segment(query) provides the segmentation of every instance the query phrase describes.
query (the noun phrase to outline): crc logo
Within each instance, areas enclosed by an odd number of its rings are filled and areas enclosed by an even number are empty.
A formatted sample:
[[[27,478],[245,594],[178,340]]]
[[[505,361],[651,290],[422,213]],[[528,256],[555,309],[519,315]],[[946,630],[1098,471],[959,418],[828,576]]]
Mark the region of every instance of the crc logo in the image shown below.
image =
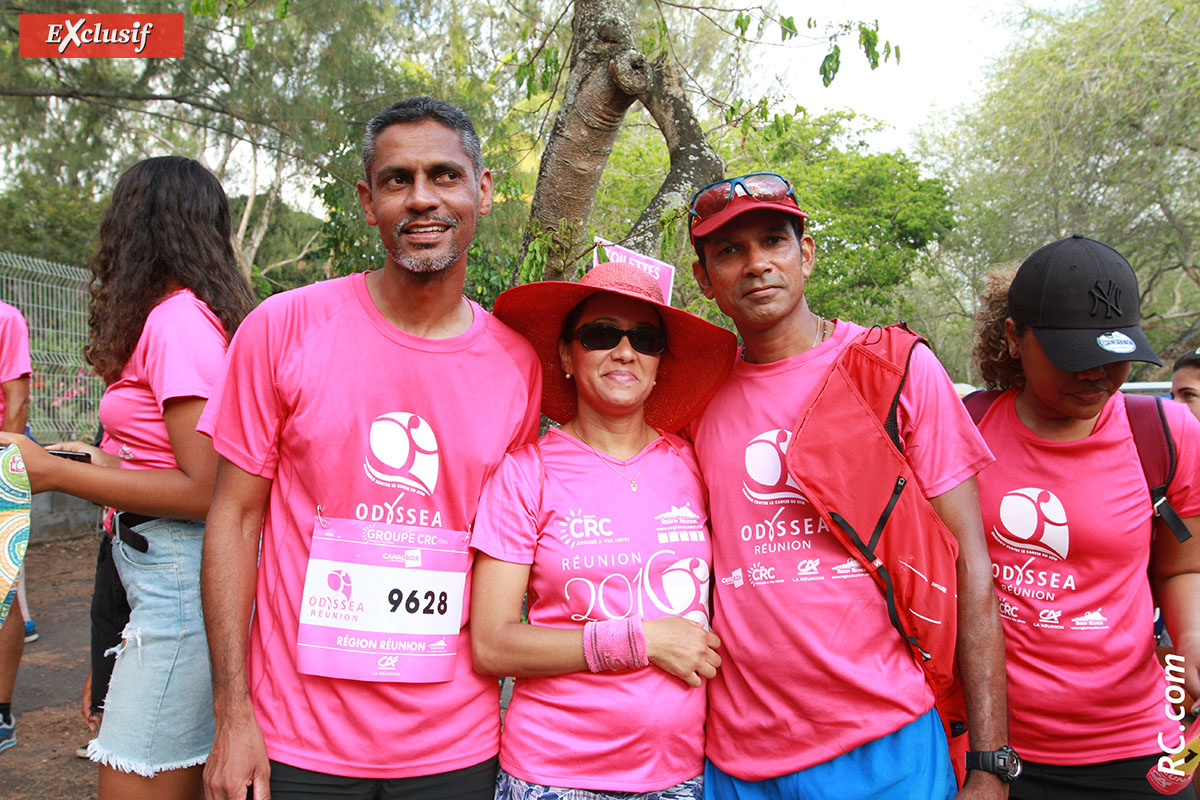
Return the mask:
[[[392,670],[396,669],[398,663],[399,657],[395,655],[386,655],[378,657],[377,668],[385,670]]]
[[[747,569],[749,582],[754,585],[776,582],[775,568],[757,563]]]
[[[1030,487],[1012,490],[1001,499],[999,511],[1000,528],[994,528],[992,534],[1001,543],[1012,550],[1041,556],[1057,561],[1066,560],[1069,548],[1069,532],[1064,505],[1051,491]]]
[[[569,515],[564,519],[559,520],[560,533],[559,538],[563,543],[573,548],[578,545],[584,545],[609,540],[614,536],[610,518],[584,514],[579,509],[571,511]]]
[[[412,490],[423,496],[430,496],[436,487],[439,471],[438,444],[433,430],[429,423],[417,415],[407,412],[391,412],[379,416],[371,424],[369,432],[369,451],[364,467],[369,478],[378,485]]]
[[[743,483],[744,492],[750,498],[764,503],[781,501],[806,502],[797,483],[786,472],[785,458],[791,435],[789,431],[774,429],[755,436],[746,447],[745,454],[746,478]]]
[[[1013,620],[1018,620],[1018,610],[1016,606],[1004,598],[1000,598],[999,603],[999,611],[1001,617]]]
[[[341,569],[337,569],[329,573],[327,577],[327,584],[332,591],[341,593],[348,602],[351,599],[352,591],[351,579],[347,572]]]

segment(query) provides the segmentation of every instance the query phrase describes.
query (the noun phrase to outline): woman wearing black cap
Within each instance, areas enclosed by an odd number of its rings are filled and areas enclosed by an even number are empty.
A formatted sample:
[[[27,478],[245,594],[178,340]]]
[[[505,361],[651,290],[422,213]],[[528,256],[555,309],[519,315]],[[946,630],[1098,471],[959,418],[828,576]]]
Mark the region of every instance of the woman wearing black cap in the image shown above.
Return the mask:
[[[978,475],[981,505],[1005,631],[1011,742],[1024,760],[1023,774],[1010,790],[1012,798],[1136,798],[1161,796],[1152,785],[1166,786],[1160,760],[1180,743],[1184,686],[1194,695],[1200,687],[1200,536],[1183,543],[1156,518],[1130,424],[1148,411],[1161,441],[1161,428],[1153,403],[1146,409],[1129,408],[1119,388],[1129,376],[1132,361],[1159,362],[1140,326],[1140,303],[1136,278],[1126,259],[1107,245],[1077,235],[1051,243],[1033,253],[1012,277],[993,273],[984,294],[974,354],[990,392],[966,400],[997,460]],[[1200,426],[1181,404],[1165,403],[1163,408],[1179,464],[1166,497],[1193,533],[1200,530]],[[1156,659],[1152,629],[1155,602],[1164,612],[1180,668],[1169,683]]]

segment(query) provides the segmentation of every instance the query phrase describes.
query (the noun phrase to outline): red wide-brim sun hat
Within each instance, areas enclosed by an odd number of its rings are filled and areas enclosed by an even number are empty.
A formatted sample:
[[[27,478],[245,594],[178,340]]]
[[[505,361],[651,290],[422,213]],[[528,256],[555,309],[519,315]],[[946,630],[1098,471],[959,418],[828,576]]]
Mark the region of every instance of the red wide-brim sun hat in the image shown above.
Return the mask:
[[[661,356],[654,387],[645,405],[645,422],[657,429],[675,433],[699,413],[726,379],[734,363],[737,346],[735,334],[664,302],[658,283],[641,269],[619,261],[597,265],[577,282],[543,281],[522,285],[503,292],[497,299],[492,313],[531,342],[543,369],[542,413],[562,425],[574,418],[577,412],[576,385],[565,377],[558,350],[562,324],[569,313],[588,297],[603,291],[651,303],[661,315],[667,336],[667,348]]]

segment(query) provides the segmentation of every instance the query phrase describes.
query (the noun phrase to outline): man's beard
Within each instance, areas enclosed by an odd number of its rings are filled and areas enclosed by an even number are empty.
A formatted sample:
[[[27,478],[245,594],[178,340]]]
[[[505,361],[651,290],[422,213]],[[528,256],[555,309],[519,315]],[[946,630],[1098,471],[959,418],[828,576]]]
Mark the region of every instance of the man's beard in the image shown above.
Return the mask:
[[[423,256],[405,251],[397,245],[392,253],[393,259],[405,269],[415,273],[431,273],[443,271],[456,262],[465,252],[464,248],[455,243],[451,251],[445,255],[437,256]]]
[[[467,249],[456,240],[452,241],[450,251],[444,255],[423,255],[407,251],[399,244],[403,237],[402,229],[419,220],[416,218],[408,218],[397,224],[394,231],[396,243],[391,254],[394,260],[406,270],[416,273],[431,273],[443,271],[456,262]],[[448,225],[451,232],[456,232],[458,222],[452,218],[435,216],[421,219],[424,221],[431,221]]]

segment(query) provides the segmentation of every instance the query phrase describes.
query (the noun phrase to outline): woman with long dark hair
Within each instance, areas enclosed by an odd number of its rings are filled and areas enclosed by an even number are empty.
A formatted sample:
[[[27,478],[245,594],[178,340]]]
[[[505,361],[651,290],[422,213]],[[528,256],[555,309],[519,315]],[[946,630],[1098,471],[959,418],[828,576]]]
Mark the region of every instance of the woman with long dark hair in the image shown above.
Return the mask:
[[[141,161],[122,174],[101,224],[99,247],[90,265],[94,276],[86,358],[108,385],[100,404],[100,419],[107,434],[102,449],[76,442],[56,446],[91,456],[91,464],[56,457],[25,437],[7,434],[0,442],[19,444],[34,492],[62,491],[118,510],[111,520],[112,556],[132,609],[118,648],[98,738],[89,744],[89,756],[100,764],[100,798],[195,798],[201,789],[201,774],[213,737],[209,662],[200,605],[199,577],[204,518],[210,504],[217,460],[209,439],[194,430],[212,384],[221,369],[227,341],[252,305],[252,295],[233,254],[228,201],[217,179],[194,159],[162,157]]]

